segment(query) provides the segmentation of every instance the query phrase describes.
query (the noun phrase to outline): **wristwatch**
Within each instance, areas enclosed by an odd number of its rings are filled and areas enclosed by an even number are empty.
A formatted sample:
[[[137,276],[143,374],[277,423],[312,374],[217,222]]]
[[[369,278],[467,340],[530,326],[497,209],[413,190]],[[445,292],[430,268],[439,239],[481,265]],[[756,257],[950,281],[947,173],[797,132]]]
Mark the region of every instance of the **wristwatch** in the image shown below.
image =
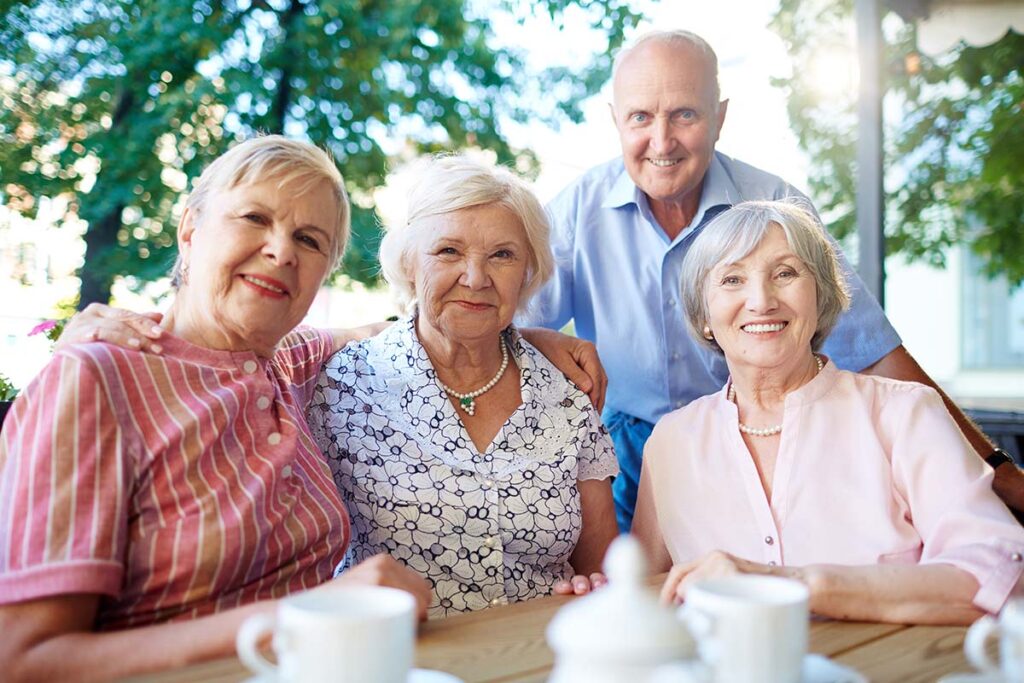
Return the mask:
[[[985,461],[994,469],[1006,463],[1014,464],[1014,461],[1006,450],[999,448],[995,448],[992,453],[985,457]]]

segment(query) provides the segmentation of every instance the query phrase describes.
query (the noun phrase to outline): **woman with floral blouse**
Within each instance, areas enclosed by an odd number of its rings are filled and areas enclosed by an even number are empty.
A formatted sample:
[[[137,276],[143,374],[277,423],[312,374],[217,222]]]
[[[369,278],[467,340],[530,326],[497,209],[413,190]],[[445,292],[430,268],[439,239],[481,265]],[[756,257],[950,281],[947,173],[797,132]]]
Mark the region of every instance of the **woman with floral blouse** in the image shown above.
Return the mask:
[[[507,171],[458,156],[427,161],[409,193],[408,219],[390,227],[379,250],[384,276],[411,313],[377,336],[348,346],[327,363],[307,414],[313,434],[324,451],[352,518],[352,541],[341,571],[365,558],[385,551],[427,577],[432,587],[431,617],[478,609],[558,592],[584,593],[604,579],[598,572],[605,550],[616,533],[609,479],[618,472],[612,444],[590,400],[518,333],[511,320],[553,271],[544,210],[525,184]]]

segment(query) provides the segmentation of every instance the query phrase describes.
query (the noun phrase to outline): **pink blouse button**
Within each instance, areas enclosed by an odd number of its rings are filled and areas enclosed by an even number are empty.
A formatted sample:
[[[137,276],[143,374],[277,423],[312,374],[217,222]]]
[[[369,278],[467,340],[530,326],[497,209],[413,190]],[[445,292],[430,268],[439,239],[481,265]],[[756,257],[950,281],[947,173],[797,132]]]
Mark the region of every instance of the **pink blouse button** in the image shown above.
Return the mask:
[[[270,445],[275,446],[280,443],[282,438],[280,433],[275,432],[269,435],[267,440]]]
[[[256,404],[257,408],[261,410],[265,410],[270,407],[271,402],[270,397],[262,396],[257,399]]]
[[[768,545],[773,545],[774,541],[773,537],[769,535],[765,537],[764,542]]]

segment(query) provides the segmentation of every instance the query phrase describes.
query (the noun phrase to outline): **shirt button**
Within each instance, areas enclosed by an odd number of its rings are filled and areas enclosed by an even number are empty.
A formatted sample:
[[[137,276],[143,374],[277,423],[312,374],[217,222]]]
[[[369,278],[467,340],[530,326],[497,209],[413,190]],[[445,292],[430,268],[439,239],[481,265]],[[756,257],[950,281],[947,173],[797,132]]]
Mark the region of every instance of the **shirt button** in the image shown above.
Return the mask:
[[[675,300],[671,298],[670,298],[666,300],[666,302],[667,306],[671,307],[675,306]]]
[[[770,566],[775,566],[778,564],[773,560],[772,560],[767,563]]]
[[[678,408],[682,408],[684,404],[682,401],[677,401],[675,402],[675,406],[678,410]]]
[[[248,360],[243,364],[243,368],[244,372],[251,374],[256,372],[258,368],[258,364],[252,360]]]
[[[764,542],[768,545],[773,545],[775,539],[771,536],[766,536],[764,540]]]
[[[264,396],[262,396],[257,399],[256,404],[257,408],[261,410],[266,410],[271,404],[271,398]]]
[[[292,473],[292,467],[289,465],[285,465],[280,472],[283,477],[291,477]]]
[[[494,481],[490,479],[486,479],[488,480],[483,481],[481,485],[481,486],[484,490],[488,490],[492,488],[494,484]]]
[[[503,602],[503,598],[499,597],[495,597],[488,603],[492,606],[494,606],[501,605]]]
[[[673,352],[671,355],[672,360],[678,360],[680,357],[680,353],[678,352]]]
[[[282,438],[280,433],[275,432],[269,435],[267,440],[269,444],[275,446],[280,443]]]
[[[485,538],[484,545],[489,548],[493,548],[497,546],[497,539],[492,536]]]
[[[1015,562],[1021,562],[1022,560],[1022,554],[1018,552],[1015,552],[1011,554],[1011,560]]]

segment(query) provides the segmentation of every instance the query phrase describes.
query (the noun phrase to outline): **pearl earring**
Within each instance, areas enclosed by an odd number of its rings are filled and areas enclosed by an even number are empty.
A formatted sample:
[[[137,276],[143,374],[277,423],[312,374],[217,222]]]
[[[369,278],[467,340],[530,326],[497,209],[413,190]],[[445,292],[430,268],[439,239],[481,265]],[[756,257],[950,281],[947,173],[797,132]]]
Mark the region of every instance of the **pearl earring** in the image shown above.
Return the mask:
[[[703,329],[703,334],[704,338],[710,341],[714,341],[714,336],[709,326],[705,325]]]

